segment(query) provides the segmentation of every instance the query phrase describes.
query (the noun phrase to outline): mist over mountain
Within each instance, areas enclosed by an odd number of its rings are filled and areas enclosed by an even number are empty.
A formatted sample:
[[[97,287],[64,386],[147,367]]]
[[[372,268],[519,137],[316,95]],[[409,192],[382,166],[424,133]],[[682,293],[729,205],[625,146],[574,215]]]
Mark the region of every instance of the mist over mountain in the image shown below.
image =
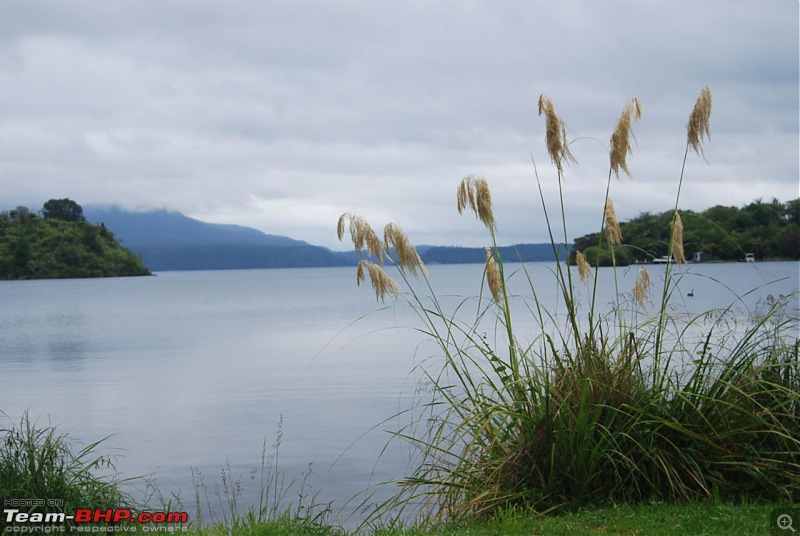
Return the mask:
[[[84,210],[85,217],[92,223],[104,223],[120,239],[129,247],[133,245],[157,246],[162,245],[177,245],[190,246],[216,244],[241,245],[295,246],[310,246],[306,242],[282,236],[267,234],[255,229],[238,225],[209,223],[194,219],[175,211],[159,210],[143,212],[129,212],[116,207],[100,206],[86,206]]]
[[[237,225],[208,223],[188,217],[178,212],[163,210],[132,212],[110,206],[85,206],[84,211],[85,218],[92,223],[103,223],[124,246],[140,256],[145,265],[153,271],[276,268],[351,266],[358,263],[359,257],[355,252],[338,252],[285,236],[267,234],[255,229]],[[485,251],[481,248],[467,248],[448,246],[420,246],[418,250],[423,262],[432,264],[475,263],[486,262]],[[501,257],[508,262],[534,262],[556,260],[551,244],[520,244],[500,248]]]

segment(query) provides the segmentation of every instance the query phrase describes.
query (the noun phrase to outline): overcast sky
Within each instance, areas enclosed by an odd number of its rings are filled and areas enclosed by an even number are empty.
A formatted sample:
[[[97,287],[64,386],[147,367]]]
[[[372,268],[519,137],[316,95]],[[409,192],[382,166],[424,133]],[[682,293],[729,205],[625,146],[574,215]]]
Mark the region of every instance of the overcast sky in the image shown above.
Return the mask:
[[[530,156],[535,159],[553,217],[560,221],[556,176],[544,147],[544,119],[536,114],[538,95],[548,95],[565,122],[577,163],[566,168],[565,201],[570,239],[599,229],[608,168],[607,143],[623,107],[634,95],[641,100],[643,116],[634,126],[637,143],[628,161],[632,176],[613,180],[610,191],[620,220],[673,207],[684,151],[688,116],[703,86],[713,94],[710,141],[705,144],[705,159],[690,155],[679,206],[698,211],[717,204],[741,206],[759,198],[786,201],[800,196],[798,126],[799,4],[797,0],[547,1],[389,1],[3,0],[0,6],[0,209],[25,205],[37,210],[49,198],[69,197],[82,204],[115,204],[131,209],[168,208],[206,221],[241,224],[340,250],[349,248],[335,239],[336,220],[343,211],[357,212],[378,228],[394,221],[418,244],[480,246],[488,239],[476,218],[456,214],[456,189],[463,176],[475,172],[490,181],[501,244],[548,241]]]

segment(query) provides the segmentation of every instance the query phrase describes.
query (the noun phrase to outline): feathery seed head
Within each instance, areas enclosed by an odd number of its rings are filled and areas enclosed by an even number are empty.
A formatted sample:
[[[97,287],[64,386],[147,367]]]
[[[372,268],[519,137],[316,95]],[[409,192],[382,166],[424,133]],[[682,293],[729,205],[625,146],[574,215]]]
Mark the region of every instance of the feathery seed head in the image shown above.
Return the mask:
[[[636,300],[638,301],[640,305],[644,306],[647,298],[647,293],[650,283],[650,279],[649,274],[645,268],[641,268],[638,273],[637,279],[633,288],[633,293]]]
[[[457,193],[457,208],[460,215],[466,207],[469,206],[474,210],[476,210],[474,192],[472,187],[472,183],[474,175],[469,175],[463,178],[459,185]]]
[[[401,228],[393,223],[388,223],[384,229],[384,242],[387,249],[394,248],[397,256],[398,267],[402,270],[407,268],[414,276],[418,275],[417,269],[424,275],[428,274],[416,249],[411,243]]]
[[[710,118],[712,106],[712,99],[710,89],[706,85],[702,90],[691,113],[687,127],[687,139],[688,143],[697,154],[704,157],[702,145],[702,139],[705,135],[706,139],[710,139]]]
[[[494,300],[499,303],[500,302],[502,286],[502,279],[499,268],[496,262],[494,255],[489,247],[485,247],[486,257],[486,273],[488,285]]]
[[[337,225],[337,235],[339,240],[342,241],[343,239],[346,222],[347,218],[349,217],[350,213],[345,212],[339,217]]]
[[[360,286],[363,281],[365,280],[365,278],[364,263],[367,261],[362,260],[358,263],[357,270],[357,286]]]
[[[377,259],[379,264],[383,265],[383,256],[384,246],[380,239],[366,220],[350,212],[346,212],[341,215],[338,221],[337,228],[337,234],[340,241],[343,239],[345,227],[349,223],[351,237],[355,250],[361,255],[364,250]]]
[[[641,268],[639,272],[638,276],[642,281],[644,285],[649,287],[651,281],[649,276],[649,272],[644,268]]]
[[[376,298],[384,302],[387,294],[397,297],[400,294],[401,290],[398,284],[385,273],[382,267],[363,258],[359,263],[357,270],[357,284],[360,285],[365,279],[365,267],[369,277],[373,288],[376,294]]]
[[[579,251],[576,254],[576,262],[581,282],[585,284],[587,277],[593,277],[593,273],[591,267],[584,257],[583,253]]]
[[[633,98],[626,106],[621,115],[616,128],[611,137],[610,162],[611,168],[619,179],[620,168],[630,177],[630,172],[627,165],[626,159],[627,155],[632,153],[630,142],[632,137],[635,142],[635,137],[632,132],[631,127],[631,116],[637,121],[641,116],[641,107],[638,98]]]
[[[476,215],[488,229],[495,229],[495,223],[491,195],[488,183],[484,178],[473,174],[471,174],[462,179],[457,192],[457,207],[460,215],[468,205],[474,211]]]
[[[577,162],[569,150],[566,133],[566,127],[562,120],[555,111],[552,101],[547,97],[540,95],[538,102],[539,116],[544,115],[546,120],[546,131],[545,136],[548,153],[552,161],[556,166],[560,176],[563,172],[563,162]]]
[[[683,245],[683,228],[682,220],[679,213],[676,212],[673,224],[672,242],[671,243],[672,257],[676,263],[686,263]]]
[[[605,220],[605,234],[609,243],[613,245],[620,245],[622,242],[621,230],[616,216],[614,207],[610,196],[606,201],[604,214]]]

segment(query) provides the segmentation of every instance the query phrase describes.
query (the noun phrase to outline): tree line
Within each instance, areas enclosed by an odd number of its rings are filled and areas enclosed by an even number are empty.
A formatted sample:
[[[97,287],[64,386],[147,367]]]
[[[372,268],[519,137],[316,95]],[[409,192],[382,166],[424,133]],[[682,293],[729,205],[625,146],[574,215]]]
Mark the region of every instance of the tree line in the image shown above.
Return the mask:
[[[800,260],[800,198],[784,203],[776,199],[766,202],[760,199],[740,208],[731,206],[716,205],[701,212],[679,210],[684,226],[683,235],[684,249],[689,260],[702,261],[714,260],[725,261],[743,260],[747,254],[753,254],[757,260]],[[623,244],[614,249],[615,262],[619,265],[626,265],[635,262],[648,262],[667,255],[671,236],[671,225],[674,213],[670,210],[659,214],[645,212],[627,222],[620,222]],[[604,266],[612,264],[611,249],[602,233],[590,233],[574,240],[572,261],[576,251],[581,251],[589,263]]]

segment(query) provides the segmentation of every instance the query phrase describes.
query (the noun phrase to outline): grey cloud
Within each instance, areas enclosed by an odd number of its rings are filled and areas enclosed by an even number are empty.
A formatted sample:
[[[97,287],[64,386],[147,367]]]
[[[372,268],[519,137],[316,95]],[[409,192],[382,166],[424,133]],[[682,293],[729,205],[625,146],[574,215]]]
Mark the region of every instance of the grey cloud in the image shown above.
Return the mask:
[[[505,241],[545,241],[529,152],[533,151],[548,194],[557,195],[543,145],[543,120],[535,114],[538,94],[549,94],[566,122],[580,163],[566,170],[573,237],[597,228],[597,191],[603,190],[608,165],[604,147],[623,106],[634,95],[643,100],[644,118],[633,126],[638,143],[629,162],[635,178],[612,184],[620,218],[670,207],[683,152],[686,120],[701,86],[710,85],[715,98],[707,163],[693,160],[683,205],[697,210],[716,203],[739,205],[752,199],[754,180],[766,197],[790,198],[798,194],[798,6],[794,2],[759,4],[747,1],[659,2],[351,2],[85,1],[65,2],[31,0],[6,2],[0,29],[0,200],[9,207],[65,195],[86,203],[121,203],[132,207],[167,206],[198,217],[257,226],[267,231],[340,248],[330,231],[340,211],[355,210],[397,222],[425,242],[472,245],[485,240],[478,230],[452,214],[454,189],[463,175],[474,171],[490,179]]]

